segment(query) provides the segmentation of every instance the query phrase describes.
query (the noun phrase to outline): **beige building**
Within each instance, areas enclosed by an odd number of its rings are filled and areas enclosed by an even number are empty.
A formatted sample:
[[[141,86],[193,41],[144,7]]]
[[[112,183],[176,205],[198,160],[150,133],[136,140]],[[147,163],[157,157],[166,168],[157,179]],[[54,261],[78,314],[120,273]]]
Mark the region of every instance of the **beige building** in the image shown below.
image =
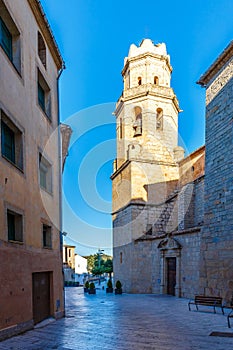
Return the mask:
[[[71,245],[63,244],[63,264],[65,264],[72,269],[75,269],[75,249],[76,247]]]
[[[75,248],[77,247],[70,245],[68,245],[63,242],[63,266],[64,278],[64,282],[74,282],[75,280]]]
[[[79,275],[87,274],[88,270],[87,272],[87,258],[85,258],[79,255],[80,254],[75,254],[75,273]]]
[[[57,318],[64,316],[62,264],[62,247],[60,238],[61,222],[61,162],[58,99],[58,80],[63,68],[63,61],[39,0],[0,0],[0,121],[1,125],[0,166],[0,281],[1,288],[0,303],[0,339],[31,328],[37,323],[50,316]]]
[[[76,246],[66,244],[65,239],[63,242],[63,263],[64,281],[66,286],[68,281],[69,282],[78,282],[83,285],[83,281],[84,277],[87,273],[87,259],[83,257],[76,253],[75,254],[75,250]]]
[[[184,150],[177,145],[179,104],[170,84],[172,68],[165,44],[154,45],[151,40],[145,39],[138,47],[131,45],[128,56],[125,58],[123,71],[124,87],[123,92],[117,103],[115,112],[117,128],[117,156],[112,177],[113,205],[113,263],[115,279],[120,279],[126,292],[141,293],[159,293],[193,298],[194,294],[220,295],[226,302],[230,301],[233,291],[232,264],[233,238],[233,215],[232,204],[233,200],[232,179],[232,111],[233,43],[229,45],[201,78],[199,83],[207,88],[206,107],[206,144],[184,159]]]

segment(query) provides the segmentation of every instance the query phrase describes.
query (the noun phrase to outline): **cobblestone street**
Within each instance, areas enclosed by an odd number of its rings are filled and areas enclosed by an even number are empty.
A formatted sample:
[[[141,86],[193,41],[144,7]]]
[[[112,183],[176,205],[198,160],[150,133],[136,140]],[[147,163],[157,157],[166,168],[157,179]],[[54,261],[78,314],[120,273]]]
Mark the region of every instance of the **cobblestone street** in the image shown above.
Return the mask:
[[[188,311],[187,300],[167,296],[145,295],[133,295],[125,294],[118,296],[106,294],[104,290],[97,290],[97,295],[83,295],[83,288],[66,288],[66,318],[49,324],[4,341],[0,343],[0,350],[45,350],[49,349],[70,350],[80,349],[89,350],[97,349],[107,350],[114,349],[118,350],[143,349],[168,350],[231,350],[233,346],[233,337],[210,336],[210,332],[226,332],[233,336],[233,328],[229,329],[227,325],[227,317],[221,314],[221,309],[215,315],[212,308],[199,307],[204,312]],[[226,314],[230,311],[226,310]]]

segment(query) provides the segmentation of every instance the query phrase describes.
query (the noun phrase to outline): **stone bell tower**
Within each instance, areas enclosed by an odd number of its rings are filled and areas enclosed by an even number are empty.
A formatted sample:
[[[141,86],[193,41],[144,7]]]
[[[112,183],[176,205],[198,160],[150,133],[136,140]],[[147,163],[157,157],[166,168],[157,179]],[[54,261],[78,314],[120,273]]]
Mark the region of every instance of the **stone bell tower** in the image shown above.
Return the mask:
[[[132,247],[129,248],[133,241],[141,236],[148,230],[150,211],[149,206],[159,203],[168,196],[170,189],[170,183],[178,180],[178,161],[183,158],[184,152],[182,148],[177,146],[178,138],[178,115],[180,111],[178,101],[174,92],[170,85],[172,68],[170,62],[170,58],[167,53],[165,44],[155,44],[149,39],[144,39],[139,47],[131,44],[128,56],[125,58],[122,73],[124,84],[123,92],[117,103],[115,112],[117,128],[117,158],[114,164],[114,172],[112,176],[113,210],[114,271],[117,278],[121,279],[127,291],[131,291],[130,282],[133,278],[133,265]],[[125,276],[126,270],[129,275]]]

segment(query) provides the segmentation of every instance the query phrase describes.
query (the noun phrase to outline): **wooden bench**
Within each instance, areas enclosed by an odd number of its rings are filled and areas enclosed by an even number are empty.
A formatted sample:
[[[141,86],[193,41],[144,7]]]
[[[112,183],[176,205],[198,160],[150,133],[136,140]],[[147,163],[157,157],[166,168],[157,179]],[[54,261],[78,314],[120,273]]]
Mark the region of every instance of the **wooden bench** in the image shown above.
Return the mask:
[[[191,310],[190,304],[191,306],[191,304],[195,305],[197,310],[198,310],[198,305],[211,306],[215,307],[214,308],[214,313],[216,313],[216,307],[220,307],[222,311],[223,316],[224,315],[224,311],[221,297],[208,296],[200,295],[196,295],[194,299],[195,300],[190,300],[188,304],[189,310],[190,312]]]

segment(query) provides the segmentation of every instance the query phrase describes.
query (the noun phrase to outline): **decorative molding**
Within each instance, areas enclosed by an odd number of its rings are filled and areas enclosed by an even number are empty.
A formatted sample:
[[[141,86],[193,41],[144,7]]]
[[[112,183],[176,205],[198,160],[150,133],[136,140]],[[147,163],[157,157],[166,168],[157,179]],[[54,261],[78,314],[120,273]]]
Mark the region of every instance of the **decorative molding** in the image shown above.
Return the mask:
[[[233,72],[233,58],[224,68],[215,79],[215,80],[210,83],[206,90],[206,105],[208,105],[214,98],[226,85],[232,78]],[[210,112],[214,113],[217,109],[218,111],[218,106],[215,106],[215,109]]]
[[[182,245],[179,243],[177,239],[173,238],[171,234],[169,233],[168,233],[165,239],[164,239],[159,243],[158,248],[159,249],[163,251],[163,250],[167,250],[182,249]]]
[[[197,82],[197,84],[202,85],[200,86],[206,87],[209,83],[217,74],[230,59],[232,58],[233,54],[233,39],[230,43],[224,50],[220,55],[209,68],[200,78]]]

